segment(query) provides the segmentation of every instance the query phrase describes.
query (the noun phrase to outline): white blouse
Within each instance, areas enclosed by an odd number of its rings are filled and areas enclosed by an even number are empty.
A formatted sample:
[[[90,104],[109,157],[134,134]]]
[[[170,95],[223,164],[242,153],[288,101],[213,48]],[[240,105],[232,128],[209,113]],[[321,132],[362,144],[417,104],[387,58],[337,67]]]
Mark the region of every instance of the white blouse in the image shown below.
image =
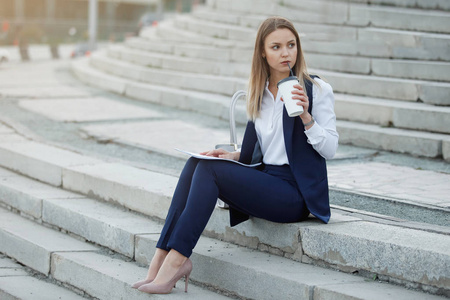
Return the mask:
[[[278,92],[275,98],[268,88],[268,83],[267,81],[262,101],[260,115],[255,121],[255,127],[263,156],[263,160],[264,164],[277,165],[289,164],[285,147],[283,128],[283,103],[280,99],[281,95]],[[312,115],[315,121],[314,125],[309,129],[304,131],[307,137],[308,141],[319,154],[326,159],[331,159],[335,155],[338,145],[338,140],[339,136],[336,130],[336,117],[334,111],[334,97],[332,88],[329,84],[318,78],[314,80],[319,84],[320,88],[313,84],[313,102]]]

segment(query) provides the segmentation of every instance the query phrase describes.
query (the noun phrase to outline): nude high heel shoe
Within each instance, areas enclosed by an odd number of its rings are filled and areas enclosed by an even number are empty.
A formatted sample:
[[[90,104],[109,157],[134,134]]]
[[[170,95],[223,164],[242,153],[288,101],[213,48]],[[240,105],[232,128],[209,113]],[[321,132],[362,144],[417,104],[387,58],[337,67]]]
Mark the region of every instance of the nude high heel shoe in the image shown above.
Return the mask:
[[[192,270],[192,261],[188,258],[173,277],[171,280],[163,284],[159,284],[149,283],[141,286],[137,289],[141,291],[152,294],[167,294],[171,292],[177,281],[183,277],[185,277],[185,292],[187,292],[188,284],[189,277]]]
[[[154,279],[150,280],[144,279],[146,280],[142,280],[135,283],[131,286],[132,288],[137,289],[141,286],[147,284],[151,283],[153,280]]]

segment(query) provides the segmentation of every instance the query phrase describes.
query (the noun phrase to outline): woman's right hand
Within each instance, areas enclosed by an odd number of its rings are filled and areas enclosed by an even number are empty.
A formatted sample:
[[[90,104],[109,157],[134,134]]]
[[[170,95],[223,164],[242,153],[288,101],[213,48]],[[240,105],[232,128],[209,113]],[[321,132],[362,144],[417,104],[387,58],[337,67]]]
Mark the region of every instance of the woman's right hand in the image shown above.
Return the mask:
[[[216,157],[220,158],[229,159],[233,160],[238,161],[240,157],[240,152],[229,152],[223,149],[216,149],[208,151],[199,153],[202,155]]]

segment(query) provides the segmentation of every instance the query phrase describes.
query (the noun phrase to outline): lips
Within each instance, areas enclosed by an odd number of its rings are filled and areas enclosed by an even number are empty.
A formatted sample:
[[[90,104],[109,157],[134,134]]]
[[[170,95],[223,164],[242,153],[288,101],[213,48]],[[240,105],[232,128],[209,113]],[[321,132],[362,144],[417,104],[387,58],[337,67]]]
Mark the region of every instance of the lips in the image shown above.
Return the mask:
[[[283,61],[282,64],[286,65],[291,62],[289,61]]]

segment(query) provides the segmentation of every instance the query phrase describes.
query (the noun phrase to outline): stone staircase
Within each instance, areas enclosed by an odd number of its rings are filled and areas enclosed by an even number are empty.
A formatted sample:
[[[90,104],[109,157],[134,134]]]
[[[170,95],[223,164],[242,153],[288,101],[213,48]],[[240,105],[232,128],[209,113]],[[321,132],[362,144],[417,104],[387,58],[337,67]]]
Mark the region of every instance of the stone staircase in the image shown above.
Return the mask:
[[[258,219],[253,219],[232,229],[228,225],[228,211],[216,209],[192,256],[195,267],[191,278],[195,285],[191,284],[187,296],[179,287],[169,296],[150,296],[131,289],[129,284],[145,276],[147,265],[152,256],[177,178],[115,161],[103,160],[58,147],[26,139],[5,129],[1,135],[0,152],[0,223],[0,252],[44,277],[42,281],[30,276],[21,277],[21,282],[34,279],[37,292],[45,288],[57,294],[65,287],[77,291],[62,299],[77,299],[81,296],[102,299],[223,299],[230,298],[275,299],[443,299],[427,292],[449,296],[450,232],[446,226],[420,225],[410,221],[391,219],[384,222],[379,218],[355,214],[347,209],[333,208],[331,225],[325,226],[316,220],[291,224],[277,224]],[[0,278],[0,293],[22,299],[39,299],[22,295],[8,284],[12,277]],[[22,266],[8,260],[9,270],[24,271]],[[54,299],[46,295],[41,299]]]
[[[5,92],[10,98],[0,103],[0,299],[373,299],[442,299],[450,296],[450,243],[448,189],[443,188],[450,177],[447,164],[440,160],[416,159],[424,163],[409,166],[393,165],[381,160],[341,154],[328,164],[332,212],[331,224],[325,225],[313,219],[295,224],[276,224],[256,218],[230,229],[227,211],[216,209],[192,256],[194,267],[188,294],[184,294],[181,281],[170,296],[147,295],[130,288],[130,284],[144,277],[178,178],[176,173],[160,167],[164,161],[152,166],[137,153],[149,151],[174,158],[167,145],[146,134],[152,126],[164,126],[166,139],[181,139],[174,133],[186,128],[199,133],[185,118],[175,118],[169,113],[143,113],[132,123],[130,112],[104,119],[94,117],[83,119],[61,117],[73,113],[89,113],[89,103],[102,102],[97,89],[83,90],[80,83],[53,81],[45,78],[45,93],[36,96],[35,89]],[[329,80],[335,88],[339,130],[342,139],[352,139],[351,143],[428,157],[448,157],[448,102],[432,93],[446,93],[430,86],[446,89],[449,81],[443,41],[448,34],[448,26],[443,26],[450,6],[447,1],[412,1],[398,0],[354,1],[229,1],[210,1],[191,15],[180,16],[144,31],[141,36],[73,63],[72,68],[82,81],[126,97],[144,101],[125,100],[127,104],[150,110],[157,104],[188,110],[227,120],[230,96],[236,90],[245,88],[255,28],[269,11],[291,17],[304,35],[303,42],[312,70]],[[60,140],[46,139],[38,123],[57,132],[66,121],[71,131],[58,133]],[[114,157],[108,141],[134,149]],[[120,132],[121,126],[145,129],[134,138]],[[15,121],[7,115],[18,108],[29,111]],[[244,106],[242,102],[237,108],[237,120],[245,124]],[[71,142],[78,135],[85,135],[88,148]],[[401,26],[419,13],[421,22],[412,22],[407,30]],[[216,143],[219,125],[213,124],[209,134]],[[44,75],[37,73],[28,81],[40,83]],[[343,78],[356,78],[357,84],[351,87]],[[19,102],[11,111],[4,102]],[[191,144],[200,144],[200,140],[190,136]],[[413,159],[404,155],[396,155],[399,160]],[[380,96],[380,86],[390,97]],[[60,69],[52,76],[65,77]],[[73,107],[66,100],[83,103]],[[382,179],[392,181],[387,188]],[[19,71],[10,76],[21,78]],[[39,68],[30,66],[27,73]],[[113,100],[120,97],[102,95]],[[388,156],[383,150],[378,156]]]
[[[269,15],[282,15],[292,20],[302,35],[302,44],[311,73],[319,75],[331,83],[335,91],[340,143],[429,157],[450,160],[450,38],[450,8],[447,0],[429,1],[359,1],[297,0],[276,1],[209,0],[190,15],[181,15],[163,22],[157,27],[144,30],[139,37],[130,39],[123,44],[112,46],[105,51],[96,53],[89,61],[78,61],[72,66],[79,78],[92,85],[137,99],[169,105],[226,118],[229,98],[235,91],[246,88],[255,34],[259,23]],[[246,119],[243,104],[238,109],[238,122],[245,123]]]

